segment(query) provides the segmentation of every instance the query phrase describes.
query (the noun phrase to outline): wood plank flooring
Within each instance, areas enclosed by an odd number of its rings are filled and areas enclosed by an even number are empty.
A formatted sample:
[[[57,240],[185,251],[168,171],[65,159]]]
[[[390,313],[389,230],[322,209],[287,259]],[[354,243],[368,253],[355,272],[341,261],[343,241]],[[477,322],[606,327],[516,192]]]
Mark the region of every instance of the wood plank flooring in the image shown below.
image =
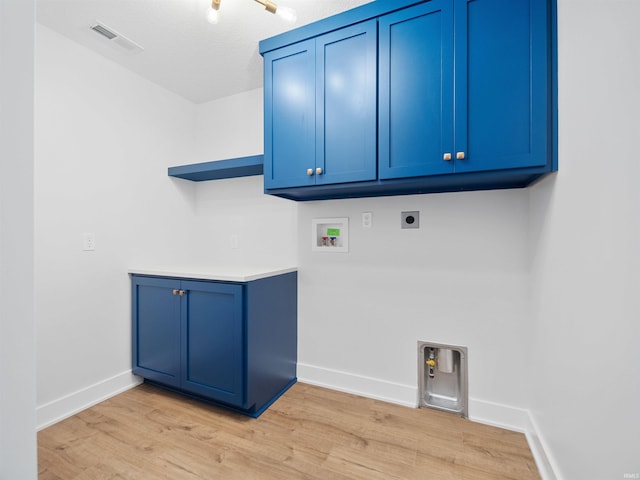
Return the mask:
[[[414,409],[303,384],[297,383],[258,419],[253,419],[143,384],[73,416],[38,433],[39,480],[142,479],[193,480],[197,479],[260,480],[312,479],[325,480],[460,479],[465,480],[540,479],[539,475],[524,435],[472,422],[450,414],[427,409]]]

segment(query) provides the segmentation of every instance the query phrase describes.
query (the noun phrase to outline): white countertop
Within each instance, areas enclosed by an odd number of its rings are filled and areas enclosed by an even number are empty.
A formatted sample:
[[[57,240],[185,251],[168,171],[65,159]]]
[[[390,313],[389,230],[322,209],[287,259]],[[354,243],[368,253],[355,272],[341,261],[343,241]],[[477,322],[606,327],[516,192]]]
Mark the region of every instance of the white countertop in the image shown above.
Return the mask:
[[[127,273],[132,274],[195,279],[236,282],[246,282],[297,271],[297,267],[225,267],[208,268],[202,267],[177,268],[173,267],[151,268],[129,268]]]

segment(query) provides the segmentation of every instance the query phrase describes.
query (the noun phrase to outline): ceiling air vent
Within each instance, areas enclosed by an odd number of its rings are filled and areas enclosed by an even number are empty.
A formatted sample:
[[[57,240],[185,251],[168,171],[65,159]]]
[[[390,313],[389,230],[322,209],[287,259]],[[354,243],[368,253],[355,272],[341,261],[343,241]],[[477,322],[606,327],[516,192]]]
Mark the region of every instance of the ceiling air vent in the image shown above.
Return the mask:
[[[94,22],[96,23],[89,28],[114,44],[129,53],[138,53],[144,50],[143,47],[124,36],[113,29],[99,22]]]
[[[97,24],[90,27],[91,29],[105,37],[109,40],[111,40],[117,37],[118,35],[100,24]]]

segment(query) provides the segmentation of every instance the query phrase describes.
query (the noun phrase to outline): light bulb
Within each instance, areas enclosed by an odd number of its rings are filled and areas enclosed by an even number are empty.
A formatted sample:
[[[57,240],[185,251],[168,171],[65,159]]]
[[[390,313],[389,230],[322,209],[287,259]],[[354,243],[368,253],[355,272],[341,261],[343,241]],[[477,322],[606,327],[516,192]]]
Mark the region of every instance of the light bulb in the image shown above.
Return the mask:
[[[207,19],[210,24],[217,24],[219,20],[219,11],[212,8],[210,8],[208,14]]]
[[[282,7],[278,6],[276,12],[274,12],[284,20],[290,23],[295,23],[297,19],[297,15],[294,9],[286,7]]]

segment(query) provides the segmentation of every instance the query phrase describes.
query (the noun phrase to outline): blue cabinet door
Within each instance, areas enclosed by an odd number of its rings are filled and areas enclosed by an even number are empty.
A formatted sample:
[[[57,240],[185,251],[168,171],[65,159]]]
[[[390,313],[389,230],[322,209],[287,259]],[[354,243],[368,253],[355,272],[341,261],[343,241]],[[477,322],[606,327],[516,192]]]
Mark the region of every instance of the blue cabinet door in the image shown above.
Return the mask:
[[[182,388],[187,391],[240,407],[244,407],[244,374],[245,370],[243,298],[242,285],[192,281],[182,281],[181,285],[186,294],[183,298],[182,309]]]
[[[547,143],[548,139],[549,83],[547,10],[549,2],[534,0],[455,0],[455,70],[456,74],[455,151],[464,153],[464,159],[455,161],[455,172],[465,172],[544,166],[548,161]]]
[[[374,20],[365,22],[324,35],[316,39],[316,164],[316,184],[327,184],[373,180],[377,177],[376,97],[377,93],[377,26]]]
[[[140,277],[134,276],[132,280],[133,336],[132,337],[133,373],[170,386],[179,387],[181,382],[180,369],[180,296],[172,294],[174,289],[179,289],[180,282],[171,279]]]
[[[265,189],[281,188],[373,180],[377,178],[376,139],[377,37],[376,20],[342,29],[316,38],[294,44],[265,54],[265,148],[264,167]]]
[[[453,153],[454,69],[453,4],[447,0],[435,0],[380,17],[379,22],[379,174],[381,179],[403,178],[453,172],[453,162],[445,159],[445,154]]]
[[[267,53],[264,57],[264,148],[264,184],[266,189],[311,185],[315,185],[315,177],[307,172],[315,173],[315,124],[316,120],[315,103],[315,40],[309,40]]]

